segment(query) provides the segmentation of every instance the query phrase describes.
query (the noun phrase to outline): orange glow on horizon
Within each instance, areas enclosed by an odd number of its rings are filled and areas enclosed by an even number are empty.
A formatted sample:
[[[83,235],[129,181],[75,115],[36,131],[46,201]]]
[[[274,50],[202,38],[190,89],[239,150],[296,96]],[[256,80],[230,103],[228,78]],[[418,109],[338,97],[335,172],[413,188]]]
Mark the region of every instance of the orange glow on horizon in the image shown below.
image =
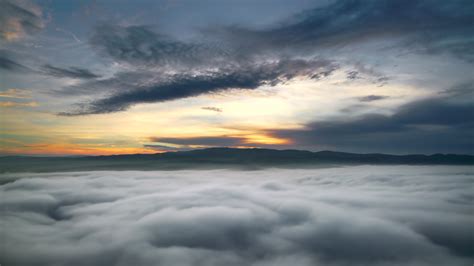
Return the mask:
[[[250,134],[252,135],[247,135],[245,136],[246,140],[245,143],[252,144],[273,145],[287,145],[293,143],[290,141],[292,140],[275,137],[269,135],[259,134]]]
[[[15,155],[109,155],[132,154],[151,154],[165,152],[165,151],[156,150],[147,148],[135,147],[114,147],[86,146],[64,143],[66,144],[58,144],[36,143],[38,144],[25,145],[21,147],[17,147],[2,149],[2,154]]]

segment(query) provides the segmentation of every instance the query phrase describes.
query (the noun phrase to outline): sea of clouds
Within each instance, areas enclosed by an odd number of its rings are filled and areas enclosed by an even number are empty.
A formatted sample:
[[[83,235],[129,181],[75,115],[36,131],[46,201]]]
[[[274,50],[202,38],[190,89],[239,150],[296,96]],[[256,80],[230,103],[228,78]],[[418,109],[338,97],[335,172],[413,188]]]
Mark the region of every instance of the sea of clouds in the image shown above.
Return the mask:
[[[318,265],[414,265],[462,265],[471,266],[474,261],[474,225],[473,200],[474,169],[470,167],[438,166],[353,166],[340,168],[243,171],[220,170],[186,171],[107,171],[39,174],[2,174],[0,178],[5,183],[0,186],[1,225],[0,238],[0,264],[5,266],[16,265],[117,265],[121,266],[160,265],[168,266],[207,265],[225,266],[244,265],[260,266],[269,265],[313,266]]]

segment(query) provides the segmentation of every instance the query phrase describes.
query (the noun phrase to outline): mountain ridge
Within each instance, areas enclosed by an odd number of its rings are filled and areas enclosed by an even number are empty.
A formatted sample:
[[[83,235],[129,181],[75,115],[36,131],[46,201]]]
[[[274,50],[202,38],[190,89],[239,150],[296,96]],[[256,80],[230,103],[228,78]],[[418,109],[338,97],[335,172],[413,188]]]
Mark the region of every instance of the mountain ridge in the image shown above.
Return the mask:
[[[448,154],[435,154],[427,155],[419,154],[397,155],[374,153],[363,154],[331,151],[322,151],[314,152],[294,149],[282,150],[251,148],[247,149],[222,147],[220,148],[211,148],[150,154],[105,155],[97,156],[67,157],[45,157],[11,156],[0,157],[0,172],[45,172],[68,171],[117,170],[170,170],[193,169],[219,169],[223,168],[240,169],[257,169],[270,167],[281,168],[298,168],[369,164],[382,165],[474,165],[474,155]]]

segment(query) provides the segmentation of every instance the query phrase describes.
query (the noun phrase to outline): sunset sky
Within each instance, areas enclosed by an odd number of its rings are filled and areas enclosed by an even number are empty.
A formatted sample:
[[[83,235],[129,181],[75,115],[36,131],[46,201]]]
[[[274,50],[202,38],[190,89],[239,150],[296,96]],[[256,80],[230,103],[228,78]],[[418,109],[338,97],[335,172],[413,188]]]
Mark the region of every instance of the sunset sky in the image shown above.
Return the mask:
[[[231,1],[214,0],[62,1],[58,0],[30,1],[0,0],[0,107],[1,155],[82,155],[152,153],[210,147],[254,147],[284,149],[333,150],[353,152],[414,153],[474,153],[474,1],[346,0],[253,0]]]

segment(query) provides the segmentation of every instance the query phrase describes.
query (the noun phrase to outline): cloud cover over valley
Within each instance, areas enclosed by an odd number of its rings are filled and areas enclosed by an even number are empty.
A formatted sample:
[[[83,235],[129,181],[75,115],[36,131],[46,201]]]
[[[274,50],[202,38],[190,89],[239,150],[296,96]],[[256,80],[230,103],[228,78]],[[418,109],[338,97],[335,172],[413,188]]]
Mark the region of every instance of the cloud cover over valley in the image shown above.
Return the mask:
[[[473,208],[472,185],[474,180],[473,169],[468,167],[426,167],[357,166],[351,167],[303,170],[231,171],[227,170],[155,172],[89,172],[42,174],[2,174],[2,180],[15,180],[0,186],[2,217],[2,242],[0,261],[2,265],[256,265],[417,265],[471,265],[474,257],[473,244]]]

